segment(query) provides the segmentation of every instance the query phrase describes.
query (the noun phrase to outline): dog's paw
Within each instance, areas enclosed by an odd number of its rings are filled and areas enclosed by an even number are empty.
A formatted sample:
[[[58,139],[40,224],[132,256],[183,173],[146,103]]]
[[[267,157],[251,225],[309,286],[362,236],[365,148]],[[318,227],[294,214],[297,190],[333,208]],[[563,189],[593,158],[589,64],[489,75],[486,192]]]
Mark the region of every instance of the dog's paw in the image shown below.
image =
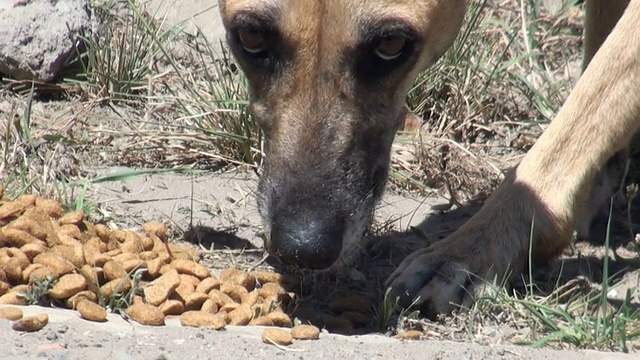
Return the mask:
[[[399,298],[401,306],[419,309],[424,316],[434,319],[438,314],[446,314],[462,306],[469,306],[473,300],[473,284],[474,276],[469,264],[463,259],[453,259],[432,246],[417,251],[407,257],[390,277],[387,281],[387,285]]]

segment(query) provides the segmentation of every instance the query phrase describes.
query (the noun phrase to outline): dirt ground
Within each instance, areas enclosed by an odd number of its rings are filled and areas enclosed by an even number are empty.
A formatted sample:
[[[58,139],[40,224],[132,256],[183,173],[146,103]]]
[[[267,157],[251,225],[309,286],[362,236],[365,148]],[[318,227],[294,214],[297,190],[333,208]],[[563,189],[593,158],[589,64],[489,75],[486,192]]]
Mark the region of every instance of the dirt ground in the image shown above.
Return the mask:
[[[83,321],[72,311],[30,306],[23,309],[28,315],[46,312],[50,318],[49,325],[39,332],[19,334],[12,330],[8,321],[0,320],[0,347],[3,359],[11,360],[16,359],[98,359],[121,360],[146,359],[245,359],[249,357],[255,359],[410,359],[418,358],[433,359],[463,359],[467,360],[496,359],[542,360],[549,359],[583,360],[610,359],[637,359],[637,354],[615,354],[590,351],[561,351],[504,345],[492,346],[444,341],[401,341],[379,335],[349,336],[322,334],[319,341],[298,341],[284,350],[260,342],[261,327],[240,327],[228,326],[225,331],[218,331],[181,327],[177,320],[169,320],[165,327],[149,327],[127,322],[117,315],[110,314],[107,322],[98,324]]]

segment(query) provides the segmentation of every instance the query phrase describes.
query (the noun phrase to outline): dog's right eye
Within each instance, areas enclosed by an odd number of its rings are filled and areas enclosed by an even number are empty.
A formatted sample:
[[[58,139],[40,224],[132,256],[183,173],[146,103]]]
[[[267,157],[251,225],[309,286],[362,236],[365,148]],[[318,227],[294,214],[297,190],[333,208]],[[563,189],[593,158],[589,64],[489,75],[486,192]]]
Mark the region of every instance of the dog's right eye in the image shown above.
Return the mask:
[[[256,29],[251,28],[247,27],[244,27],[237,30],[239,44],[243,50],[250,54],[255,55],[262,53],[266,50],[266,43],[264,35]]]
[[[375,55],[379,57],[380,59],[389,61],[398,58],[403,52],[408,42],[407,36],[401,35],[387,35],[380,38],[374,50]]]

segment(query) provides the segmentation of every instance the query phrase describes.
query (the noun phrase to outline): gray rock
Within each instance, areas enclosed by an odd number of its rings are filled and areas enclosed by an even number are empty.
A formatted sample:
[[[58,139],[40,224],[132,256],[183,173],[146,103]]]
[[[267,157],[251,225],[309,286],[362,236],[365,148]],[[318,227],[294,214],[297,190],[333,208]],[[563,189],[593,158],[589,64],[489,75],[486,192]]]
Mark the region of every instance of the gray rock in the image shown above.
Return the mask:
[[[92,28],[91,17],[88,0],[0,0],[0,74],[6,75],[16,79],[31,79],[41,81],[50,81],[58,74],[69,57],[76,55],[76,47],[81,37],[89,34]]]

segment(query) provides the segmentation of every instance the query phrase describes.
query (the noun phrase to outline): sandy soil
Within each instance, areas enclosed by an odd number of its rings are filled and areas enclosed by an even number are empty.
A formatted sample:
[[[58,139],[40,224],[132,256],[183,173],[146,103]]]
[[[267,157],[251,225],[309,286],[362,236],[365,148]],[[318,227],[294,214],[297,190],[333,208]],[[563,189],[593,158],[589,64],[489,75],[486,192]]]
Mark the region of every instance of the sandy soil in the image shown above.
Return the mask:
[[[505,345],[493,346],[443,341],[402,341],[379,335],[347,336],[322,333],[319,341],[299,341],[284,350],[260,342],[261,327],[239,327],[229,326],[223,331],[217,331],[182,327],[177,319],[170,319],[165,327],[149,327],[127,322],[117,315],[110,314],[106,323],[91,323],[83,320],[73,311],[30,306],[22,308],[26,315],[49,313],[49,323],[43,330],[33,333],[18,333],[12,330],[9,321],[0,320],[0,347],[3,359],[9,360],[18,359],[105,359],[122,360],[145,359],[245,359],[249,357],[256,359],[404,359],[424,358],[429,359],[513,359],[526,360],[559,359],[574,360],[617,359],[621,360],[638,358],[637,354],[618,354],[581,351],[538,349]]]

